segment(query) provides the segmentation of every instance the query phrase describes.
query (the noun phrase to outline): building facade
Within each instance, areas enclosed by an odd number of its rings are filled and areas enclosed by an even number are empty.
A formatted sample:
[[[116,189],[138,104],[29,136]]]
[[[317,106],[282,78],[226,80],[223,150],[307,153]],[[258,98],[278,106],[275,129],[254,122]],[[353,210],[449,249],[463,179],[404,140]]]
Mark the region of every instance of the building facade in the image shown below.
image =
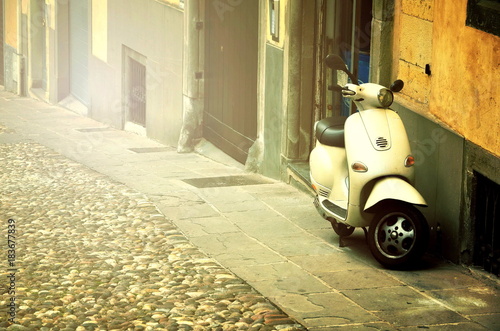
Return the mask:
[[[91,117],[113,127],[132,131],[169,144],[176,144],[182,122],[182,62],[183,40],[183,5],[178,1],[158,1],[152,0],[140,1],[88,0],[5,0],[3,6],[4,34],[5,39],[3,52],[5,68],[4,83],[6,90],[62,105],[82,115]]]
[[[348,115],[351,109],[331,87],[334,75],[323,63],[327,54],[338,53],[359,79],[389,86],[397,77],[405,82],[405,88],[396,97],[393,109],[399,112],[406,126],[416,159],[416,185],[430,206],[422,210],[433,230],[430,250],[458,263],[477,264],[498,275],[500,251],[498,204],[500,176],[500,123],[498,78],[500,74],[499,12],[493,1],[397,0],[143,0],[2,0],[1,80],[7,90],[60,104],[114,127],[132,131],[178,148],[178,152],[191,152],[200,139],[205,138],[253,171],[294,184],[308,183],[308,156],[315,143],[313,129],[315,121],[328,116]]]

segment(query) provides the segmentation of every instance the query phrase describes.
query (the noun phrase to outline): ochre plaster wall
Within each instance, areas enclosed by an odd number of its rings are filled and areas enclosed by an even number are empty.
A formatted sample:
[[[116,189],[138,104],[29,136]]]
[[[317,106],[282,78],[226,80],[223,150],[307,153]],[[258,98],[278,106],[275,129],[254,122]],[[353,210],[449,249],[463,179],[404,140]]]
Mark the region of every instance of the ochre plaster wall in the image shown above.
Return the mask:
[[[500,156],[500,89],[498,84],[500,75],[500,37],[476,29],[465,25],[467,0],[450,1],[444,0],[398,0],[395,7],[394,51],[397,55],[394,64],[397,68],[397,77],[403,79],[406,84],[401,95],[409,107],[426,116],[443,122],[458,134],[496,155]],[[426,64],[430,65],[431,75],[426,74],[425,70]]]
[[[5,43],[11,46],[15,49],[17,49],[17,37],[18,33],[17,16],[17,0],[6,0],[5,3],[5,24]]]
[[[432,56],[433,4],[435,0],[421,0],[423,1],[402,0],[396,8],[397,21],[395,26],[397,42],[394,44],[399,46],[399,53],[397,65],[398,78],[403,79],[406,84],[402,94],[407,98],[418,104],[425,109],[428,109],[430,94],[430,77],[425,74],[425,66],[431,62]]]
[[[500,37],[476,29],[465,25],[467,0],[454,1],[436,0],[434,10],[433,48],[432,53],[432,76],[430,112],[447,124],[467,139],[500,157],[500,89],[499,85],[500,75]]]

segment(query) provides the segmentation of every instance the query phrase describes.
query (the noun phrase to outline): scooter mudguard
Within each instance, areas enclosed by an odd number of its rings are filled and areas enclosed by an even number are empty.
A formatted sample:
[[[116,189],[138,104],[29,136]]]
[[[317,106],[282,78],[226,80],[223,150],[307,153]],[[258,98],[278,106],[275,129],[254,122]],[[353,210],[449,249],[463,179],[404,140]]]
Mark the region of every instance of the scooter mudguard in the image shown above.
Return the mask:
[[[387,177],[376,182],[370,194],[364,207],[364,211],[376,205],[378,202],[389,199],[403,201],[412,204],[422,206],[427,206],[425,199],[421,195],[412,185],[400,178],[396,177]]]

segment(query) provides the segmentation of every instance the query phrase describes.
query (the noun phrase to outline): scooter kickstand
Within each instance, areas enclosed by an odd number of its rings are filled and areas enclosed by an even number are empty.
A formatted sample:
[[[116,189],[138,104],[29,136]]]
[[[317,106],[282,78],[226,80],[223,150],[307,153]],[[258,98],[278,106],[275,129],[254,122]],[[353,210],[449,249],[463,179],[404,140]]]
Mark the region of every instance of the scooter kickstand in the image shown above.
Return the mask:
[[[339,247],[342,248],[346,246],[346,245],[344,241],[344,237],[343,236],[339,236]]]
[[[362,227],[363,230],[365,235],[365,240],[368,241],[368,229],[367,231],[366,227]]]

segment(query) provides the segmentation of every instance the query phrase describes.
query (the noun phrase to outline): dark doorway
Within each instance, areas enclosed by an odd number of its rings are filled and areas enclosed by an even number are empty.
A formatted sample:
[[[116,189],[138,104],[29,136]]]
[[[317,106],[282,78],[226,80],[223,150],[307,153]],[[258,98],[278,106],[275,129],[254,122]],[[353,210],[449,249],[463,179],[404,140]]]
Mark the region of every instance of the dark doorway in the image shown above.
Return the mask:
[[[251,0],[242,0],[231,6],[230,2],[221,7],[221,1],[211,1],[207,2],[206,60],[205,95],[206,100],[204,118],[204,137],[236,160],[242,163],[246,161],[248,150],[256,139],[257,125],[257,73],[258,43],[258,17],[259,1]]]

